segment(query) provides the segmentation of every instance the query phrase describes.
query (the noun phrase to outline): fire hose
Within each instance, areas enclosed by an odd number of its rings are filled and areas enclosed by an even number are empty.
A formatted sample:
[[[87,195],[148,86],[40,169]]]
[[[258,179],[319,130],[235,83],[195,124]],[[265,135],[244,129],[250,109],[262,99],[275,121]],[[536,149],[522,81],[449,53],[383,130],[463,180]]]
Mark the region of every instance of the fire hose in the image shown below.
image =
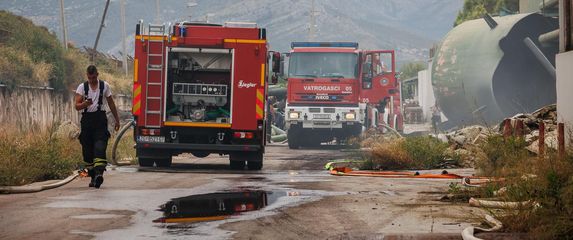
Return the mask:
[[[21,186],[12,186],[0,187],[0,193],[4,194],[23,193],[32,193],[55,188],[62,186],[70,182],[80,175],[78,172],[73,173],[73,174],[62,180],[57,182],[44,185],[39,185],[33,186],[29,185]]]
[[[110,161],[113,165],[120,166],[131,165],[131,163],[129,162],[122,162],[118,161],[117,156],[117,148],[119,144],[120,141],[125,133],[131,128],[135,126],[135,122],[133,119],[129,119],[127,123],[126,122],[119,131],[117,136],[116,136],[113,144],[111,153],[112,155]]]
[[[485,219],[488,224],[493,227],[488,229],[477,227],[473,227],[473,226],[465,228],[462,232],[462,238],[465,240],[481,240],[481,238],[474,237],[474,233],[479,232],[491,232],[500,230],[503,226],[501,222],[490,215],[485,215]]]

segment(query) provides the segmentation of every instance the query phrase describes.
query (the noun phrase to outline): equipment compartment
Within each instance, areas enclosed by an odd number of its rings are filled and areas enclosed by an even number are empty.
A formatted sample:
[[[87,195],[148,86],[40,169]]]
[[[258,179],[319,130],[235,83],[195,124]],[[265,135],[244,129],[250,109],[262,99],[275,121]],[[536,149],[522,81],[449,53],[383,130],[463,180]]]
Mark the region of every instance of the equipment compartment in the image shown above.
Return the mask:
[[[231,85],[232,79],[232,51],[228,49],[173,48],[169,53],[168,58],[167,86],[166,121],[171,122],[220,123],[230,123],[231,119],[231,93],[232,89]]]

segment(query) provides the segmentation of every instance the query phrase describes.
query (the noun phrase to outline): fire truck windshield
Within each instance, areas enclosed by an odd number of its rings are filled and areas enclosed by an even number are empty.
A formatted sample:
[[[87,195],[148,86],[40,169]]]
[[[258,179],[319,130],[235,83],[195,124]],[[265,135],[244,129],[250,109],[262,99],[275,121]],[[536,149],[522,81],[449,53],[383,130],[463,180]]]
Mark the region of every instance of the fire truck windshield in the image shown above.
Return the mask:
[[[337,78],[357,78],[358,72],[358,56],[354,53],[315,52],[295,52],[290,54],[289,69],[289,77],[294,77]]]

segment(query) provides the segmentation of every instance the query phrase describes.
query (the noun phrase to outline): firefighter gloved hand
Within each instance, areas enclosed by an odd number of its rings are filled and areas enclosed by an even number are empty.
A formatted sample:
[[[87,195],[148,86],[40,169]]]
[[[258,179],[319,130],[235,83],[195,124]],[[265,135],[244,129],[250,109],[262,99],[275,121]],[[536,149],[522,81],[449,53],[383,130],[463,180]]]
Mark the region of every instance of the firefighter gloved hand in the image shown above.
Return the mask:
[[[114,129],[116,132],[119,131],[120,126],[120,122],[117,120],[116,119]]]

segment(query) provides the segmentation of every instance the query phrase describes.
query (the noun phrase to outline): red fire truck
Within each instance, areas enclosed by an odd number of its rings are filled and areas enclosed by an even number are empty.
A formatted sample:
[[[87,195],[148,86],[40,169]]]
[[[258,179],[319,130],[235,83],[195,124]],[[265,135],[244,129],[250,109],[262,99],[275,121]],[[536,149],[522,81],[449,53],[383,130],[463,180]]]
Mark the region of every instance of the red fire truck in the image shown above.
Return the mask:
[[[266,30],[249,23],[227,23],[223,25],[181,22],[174,25],[156,25],[148,24],[146,28],[140,21],[136,29],[135,43],[133,102],[133,113],[136,123],[134,135],[136,142],[136,153],[140,166],[150,166],[167,167],[171,165],[173,156],[186,152],[200,158],[205,157],[212,153],[229,155],[231,169],[243,169],[246,164],[249,170],[257,170],[262,168],[265,143],[265,102],[267,91],[267,51]]]
[[[358,49],[358,43],[342,42],[293,42],[289,53],[287,103],[285,110],[288,130],[287,135],[290,148],[297,148],[303,146],[316,146],[336,139],[338,143],[346,141],[349,137],[358,136],[364,129],[386,125],[400,131],[403,127],[401,111],[400,87],[396,77],[395,66],[395,54],[393,50],[383,50],[367,51]]]

